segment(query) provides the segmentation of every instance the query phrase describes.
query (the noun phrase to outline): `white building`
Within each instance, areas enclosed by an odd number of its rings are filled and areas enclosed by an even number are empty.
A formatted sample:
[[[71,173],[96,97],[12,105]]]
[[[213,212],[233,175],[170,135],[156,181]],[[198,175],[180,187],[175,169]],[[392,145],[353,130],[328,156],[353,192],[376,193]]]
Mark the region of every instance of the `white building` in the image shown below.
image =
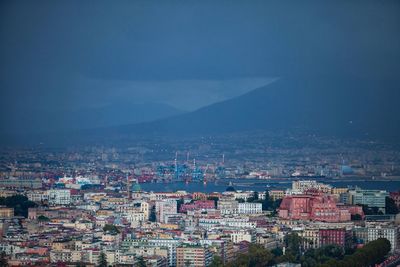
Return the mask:
[[[222,199],[218,201],[218,209],[220,210],[221,214],[222,215],[237,214],[238,212],[238,201],[229,199]]]
[[[50,189],[52,190],[47,190],[48,199],[49,205],[67,205],[71,204],[71,197],[70,190],[66,189]]]
[[[232,242],[236,244],[242,242],[242,241],[246,241],[251,243],[255,243],[256,239],[256,235],[255,235],[254,231],[250,230],[237,230],[239,231],[234,231],[230,233],[230,237]]]
[[[239,203],[238,206],[238,213],[241,214],[255,214],[262,213],[262,203],[249,203],[245,202],[247,203]]]
[[[131,227],[136,227],[140,226],[142,222],[147,221],[146,215],[142,212],[138,212],[140,211],[136,212],[131,212],[126,215],[125,216],[127,220],[131,225]]]
[[[168,215],[177,214],[177,201],[174,199],[164,199],[166,200],[157,201],[156,204],[156,209],[157,221],[162,222],[160,223],[165,223],[165,216]]]
[[[332,186],[326,184],[320,183],[314,180],[299,180],[297,181],[293,181],[292,184],[292,189],[287,190],[287,194],[302,194],[307,191],[310,190],[314,189],[325,193],[330,193],[332,188]]]
[[[385,201],[389,194],[387,191],[381,190],[365,190],[358,189],[354,190],[350,190],[349,193],[350,199],[350,203],[354,205],[358,204],[362,205],[366,205],[369,207],[376,207],[383,212],[385,212],[386,201],[385,203]]]
[[[385,238],[390,241],[391,247],[391,251],[394,252],[398,247],[398,227],[394,226],[384,225],[375,225],[377,226],[368,227],[368,242],[370,242],[380,238]]]

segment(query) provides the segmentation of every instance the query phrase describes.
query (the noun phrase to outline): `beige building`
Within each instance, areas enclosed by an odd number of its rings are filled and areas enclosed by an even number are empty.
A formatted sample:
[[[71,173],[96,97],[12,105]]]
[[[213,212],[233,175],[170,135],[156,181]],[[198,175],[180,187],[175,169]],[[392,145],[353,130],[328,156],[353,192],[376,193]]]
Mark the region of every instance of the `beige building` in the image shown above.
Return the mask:
[[[283,190],[270,190],[269,193],[270,196],[274,201],[278,199],[283,199],[285,195],[285,191]]]
[[[184,267],[188,266],[195,267],[204,267],[209,265],[212,259],[212,255],[210,251],[206,248],[197,246],[187,246],[183,247],[178,247],[177,250],[177,267]]]
[[[9,218],[14,217],[14,210],[15,209],[11,208],[0,206],[0,218]]]

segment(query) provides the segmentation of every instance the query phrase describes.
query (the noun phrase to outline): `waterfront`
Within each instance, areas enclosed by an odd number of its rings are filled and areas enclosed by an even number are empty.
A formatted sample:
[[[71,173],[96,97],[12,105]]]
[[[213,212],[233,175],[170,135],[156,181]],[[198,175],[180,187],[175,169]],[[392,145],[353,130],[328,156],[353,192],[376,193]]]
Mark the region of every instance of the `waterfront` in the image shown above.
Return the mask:
[[[141,188],[145,191],[164,192],[173,192],[179,190],[184,190],[188,192],[222,192],[229,186],[229,182],[232,182],[232,186],[237,190],[265,191],[267,189],[286,189],[291,187],[292,180],[282,181],[271,180],[269,181],[264,180],[234,179],[225,179],[216,183],[214,182],[210,182],[206,184],[199,182],[183,183],[185,182],[155,183],[145,183],[141,184]],[[400,188],[400,181],[381,181],[371,180],[367,181],[359,179],[359,181],[353,180],[340,180],[323,181],[335,187],[353,187],[357,186],[363,189],[375,189],[393,191],[398,191]]]

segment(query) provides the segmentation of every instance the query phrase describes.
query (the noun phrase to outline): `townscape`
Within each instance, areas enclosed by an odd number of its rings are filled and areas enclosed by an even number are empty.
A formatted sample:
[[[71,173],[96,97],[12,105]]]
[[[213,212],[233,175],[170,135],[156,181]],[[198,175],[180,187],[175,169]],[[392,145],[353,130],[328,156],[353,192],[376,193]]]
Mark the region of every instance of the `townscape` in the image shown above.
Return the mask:
[[[56,0],[0,0],[0,267],[376,267],[395,267],[400,265],[400,0],[200,0]]]
[[[233,157],[228,157],[232,152],[213,152],[210,145],[200,144],[193,154],[198,156],[198,161],[188,152],[174,152],[172,161],[161,157],[151,163],[146,162],[145,152],[138,152],[139,148],[125,150],[119,149],[91,148],[82,152],[46,150],[25,151],[14,155],[19,160],[14,160],[9,151],[5,150],[2,164],[0,220],[2,261],[6,261],[9,266],[249,266],[339,266],[363,266],[367,264],[381,264],[378,266],[393,266],[400,260],[399,247],[399,223],[400,193],[394,188],[397,184],[396,153],[382,149],[382,155],[387,155],[387,161],[379,161],[374,165],[365,152],[364,162],[351,160],[351,153],[347,154],[348,165],[344,166],[332,156],[337,162],[307,160],[278,162],[272,165],[256,159],[261,155],[244,149]],[[354,265],[356,252],[374,245],[374,241],[386,249],[372,259]],[[247,167],[239,164],[243,154],[247,155]],[[371,173],[388,180],[378,182],[371,178]],[[308,148],[312,152],[321,151],[316,148]],[[200,156],[200,152],[213,156]],[[149,151],[142,145],[141,151]]]

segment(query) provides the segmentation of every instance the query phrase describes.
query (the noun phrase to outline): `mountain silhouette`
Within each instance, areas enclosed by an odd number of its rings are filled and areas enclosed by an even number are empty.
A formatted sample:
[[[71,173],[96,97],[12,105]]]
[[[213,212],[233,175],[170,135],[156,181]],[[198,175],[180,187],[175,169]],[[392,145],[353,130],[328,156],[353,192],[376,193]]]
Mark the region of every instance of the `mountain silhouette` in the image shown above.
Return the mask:
[[[148,122],[76,131],[62,134],[59,133],[40,138],[46,142],[79,143],[93,142],[100,143],[108,142],[115,143],[127,142],[140,138],[149,138],[157,136],[165,136],[179,138],[192,136],[211,135],[259,131],[282,132],[298,132],[342,138],[376,138],[388,141],[398,141],[400,136],[400,106],[397,102],[400,98],[399,82],[392,80],[362,79],[343,77],[338,78],[332,77],[305,77],[300,78],[281,78],[269,85],[259,88],[240,96],[204,107],[194,111]]]
[[[144,135],[169,135],[176,136],[214,134],[262,130],[275,131],[292,131],[297,129],[306,131],[310,133],[342,137],[355,137],[398,138],[400,131],[400,106],[397,102],[400,98],[400,91],[395,81],[360,80],[353,78],[342,78],[340,79],[323,77],[306,79],[302,78],[280,79],[271,84],[235,98],[208,106],[202,108],[196,111],[151,122],[105,129],[103,134]]]

